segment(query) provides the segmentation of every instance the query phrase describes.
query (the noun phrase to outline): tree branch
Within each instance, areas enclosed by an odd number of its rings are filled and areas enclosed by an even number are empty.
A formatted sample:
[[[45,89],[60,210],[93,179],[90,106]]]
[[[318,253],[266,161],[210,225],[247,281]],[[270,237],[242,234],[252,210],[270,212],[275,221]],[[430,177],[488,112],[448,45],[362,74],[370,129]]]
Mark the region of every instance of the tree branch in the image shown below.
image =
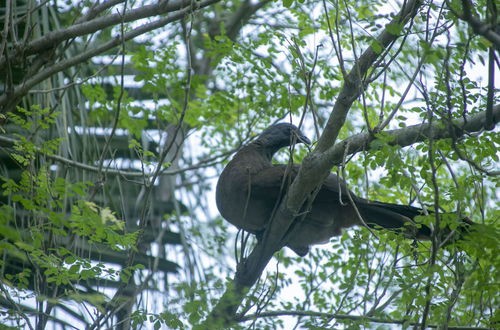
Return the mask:
[[[425,141],[432,137],[434,139],[457,138],[469,133],[479,132],[486,129],[487,121],[487,111],[483,111],[474,115],[464,118],[453,120],[451,126],[455,128],[455,132],[451,132],[448,126],[443,126],[439,123],[430,124],[428,123],[414,125],[399,129],[385,131],[383,133],[393,137],[393,141],[388,144],[404,147],[420,142]],[[325,154],[325,156],[333,166],[341,163],[346,148],[348,148],[347,153],[348,155],[363,151],[370,150],[370,143],[376,139],[376,138],[367,133],[360,133],[340,142]],[[500,104],[493,107],[493,125],[500,123]]]
[[[362,94],[362,79],[366,74],[371,66],[378,58],[381,52],[377,52],[370,46],[365,50],[346,77],[329,119],[314,151],[309,154],[304,160],[297,176],[291,186],[279,208],[276,216],[269,228],[269,240],[263,240],[261,245],[257,244],[256,248],[250,256],[246,264],[249,270],[240,280],[242,285],[253,285],[274,252],[287,244],[283,240],[283,236],[290,226],[294,218],[300,213],[305,202],[311,197],[311,193],[321,184],[334,164],[327,156],[327,151],[332,148],[340,130],[344,123],[351,105]],[[405,25],[416,15],[421,4],[419,0],[408,1],[395,18],[389,23]],[[392,34],[385,29],[375,40],[384,48],[388,48],[399,36]],[[263,253],[264,258],[258,254]],[[255,251],[257,256],[253,257]]]
[[[482,36],[491,42],[498,52],[500,49],[500,28],[496,25],[490,24],[483,22],[478,18],[472,15],[472,11],[473,5],[470,0],[462,0],[462,5],[463,13],[461,14],[456,12],[451,5],[449,1],[447,1],[448,6],[450,10],[455,16],[464,21],[467,22],[472,29],[475,33]]]
[[[245,1],[238,9],[235,13],[226,20],[226,24],[227,34],[230,39],[234,40],[241,29],[248,21],[253,14],[270,2],[270,0],[264,0],[258,2],[254,4],[253,1]]]
[[[318,317],[332,319],[343,320],[366,321],[374,323],[393,324],[404,324],[414,326],[420,325],[419,323],[413,322],[408,322],[408,320],[393,320],[373,317],[358,315],[339,314],[310,311],[287,311],[285,310],[281,311],[270,311],[241,317],[237,319],[237,322],[243,322],[259,318],[285,316],[301,316]],[[460,326],[448,326],[447,329],[462,330],[485,330],[490,328]],[[439,325],[427,325],[428,328],[439,328]]]
[[[18,61],[24,58],[28,55],[36,54],[50,48],[54,48],[63,41],[99,31],[108,27],[123,23],[126,23],[149,17],[156,16],[188,8],[191,9],[192,1],[188,0],[176,0],[172,1],[164,0],[155,4],[145,6],[127,11],[124,15],[117,13],[93,19],[89,21],[84,20],[78,23],[63,29],[52,31],[22,47],[16,47],[16,52],[8,58],[12,61]],[[121,1],[115,1],[102,4],[96,9],[101,11],[116,4]],[[5,57],[0,60],[0,69],[5,65],[7,60]],[[85,20],[96,14],[92,13],[84,17]],[[199,8],[203,7],[203,2],[194,7]]]
[[[353,137],[335,146],[335,142],[353,103],[362,93],[362,79],[382,52],[377,52],[370,46],[360,57],[346,77],[329,119],[314,151],[307,155],[300,168],[299,172],[279,206],[275,215],[268,225],[263,240],[259,241],[249,256],[238,268],[234,278],[217,304],[200,327],[211,325],[228,327],[234,320],[234,316],[248,289],[253,286],[262,273],[273,254],[288,243],[283,239],[294,219],[298,217],[308,199],[312,197],[314,191],[329,173],[332,166],[341,162],[346,146],[349,146],[348,154],[369,149],[369,142],[375,138],[366,134]],[[431,135],[433,139],[449,137],[450,132],[449,125],[444,130],[437,125],[421,124],[398,130],[386,132],[394,136],[393,144],[404,146],[427,139]],[[417,13],[422,4],[421,0],[409,0],[390,24],[406,25]],[[463,135],[467,129],[480,131],[484,125],[484,112],[465,121],[455,120],[457,131],[452,133],[454,137]],[[376,40],[382,49],[389,47],[398,37],[385,28]],[[495,122],[500,121],[500,106],[496,106],[495,111]]]
[[[368,71],[371,66],[377,59],[383,50],[377,53],[370,45],[363,53],[345,78],[344,84],[338,96],[331,114],[323,132],[319,140],[315,151],[319,152],[323,152],[332,147],[345,121],[348,112],[353,102],[361,95],[362,89],[362,78]],[[388,25],[394,25],[398,24],[403,26],[407,23],[417,14],[418,10],[422,4],[420,0],[412,0],[407,2],[400,12]],[[385,28],[382,33],[377,37],[376,42],[384,49],[391,45],[398,37],[398,35],[392,34]]]
[[[102,3],[97,3],[92,7],[90,8],[86,14],[78,19],[75,23],[77,24],[88,21],[94,18],[102,12],[120,3],[125,2],[125,0],[109,0]]]
[[[345,78],[344,84],[339,94],[328,122],[315,150],[306,156],[295,179],[283,199],[265,231],[263,240],[259,241],[245,262],[239,265],[233,281],[207,318],[201,325],[201,327],[212,325],[228,327],[234,320],[234,316],[244,297],[246,291],[255,284],[275,252],[282,248],[287,243],[283,240],[294,219],[300,212],[307,200],[328,174],[333,164],[324,157],[324,152],[333,146],[340,130],[344,123],[348,112],[353,102],[361,93],[361,79],[366,73],[370,67],[377,59],[379,54],[374,51],[370,45],[360,57],[350,72]],[[420,0],[410,0],[390,23],[404,25],[417,14],[418,9],[421,5]],[[398,37],[385,29],[376,40],[385,49]]]
[[[238,268],[234,279],[201,327],[207,324],[215,324],[226,327],[231,322],[251,319],[248,317],[234,318],[237,309],[249,288],[255,283],[251,280],[257,280],[268,262],[264,263],[265,258],[271,258],[274,253],[266,250],[261,240],[252,252],[248,260]],[[410,126],[405,128],[385,131],[384,133],[394,138],[389,144],[404,147],[427,140],[431,137],[435,140],[440,139],[461,137],[469,133],[479,132],[485,129],[487,110],[468,117],[454,120],[451,126],[456,128],[455,132],[450,131],[449,126],[444,126],[439,123],[427,123]],[[370,149],[370,143],[377,138],[368,133],[362,133],[350,137],[340,142],[326,152],[318,160],[319,166],[332,166],[341,164],[345,156]],[[500,104],[494,107],[493,112],[494,124],[498,124],[500,120]],[[257,265],[261,268],[247,262],[251,258],[256,258]],[[313,167],[306,169],[314,171]],[[296,214],[291,214],[292,220]],[[286,231],[282,229],[283,235]],[[307,173],[306,175],[314,175]]]
[[[213,166],[215,162],[220,162],[219,158],[225,157],[237,150],[234,149],[220,154],[202,159],[198,163],[186,167],[173,170],[164,169],[160,173],[160,175],[174,175],[188,171],[206,167]],[[39,147],[34,145],[34,151],[37,153],[42,154],[47,158],[72,167],[79,168],[83,170],[96,173],[99,172],[99,167],[83,163],[58,155],[48,154]],[[146,174],[142,171],[139,170],[135,171],[130,171],[108,168],[104,171],[110,175],[118,175],[130,178],[142,178],[150,181],[152,174]],[[0,135],[0,141],[10,145],[14,145],[20,141],[9,137]]]
[[[130,40],[138,36],[166,25],[170,23],[181,19],[187,14],[192,11],[192,7],[186,7],[171,15],[143,25],[126,33],[122,36],[118,36],[107,42],[99,46],[90,49],[71,58],[58,62],[51,66],[44,69],[22,83],[16,86],[11,93],[6,93],[0,96],[0,102],[1,112],[6,112],[20,100],[32,87],[56,73],[78,64],[84,62],[93,57],[115,47],[119,46],[122,42]],[[205,0],[197,5],[197,9],[203,8],[221,0]]]

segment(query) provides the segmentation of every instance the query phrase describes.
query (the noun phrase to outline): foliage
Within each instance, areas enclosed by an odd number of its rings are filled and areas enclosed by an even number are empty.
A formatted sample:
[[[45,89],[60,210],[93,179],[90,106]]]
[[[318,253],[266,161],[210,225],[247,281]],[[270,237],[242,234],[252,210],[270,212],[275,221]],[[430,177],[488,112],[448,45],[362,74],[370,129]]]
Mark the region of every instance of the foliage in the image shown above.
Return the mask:
[[[500,184],[498,172],[500,137],[498,130],[465,132],[450,120],[467,120],[485,112],[489,104],[497,105],[499,98],[487,75],[490,65],[498,72],[494,42],[470,26],[464,1],[418,2],[418,13],[405,24],[392,21],[402,4],[371,0],[310,2],[286,0],[271,2],[232,1],[201,8],[183,7],[179,18],[128,40],[125,35],[179,13],[167,5],[138,1],[110,7],[89,2],[58,4],[25,1],[16,8],[16,28],[1,46],[0,67],[10,74],[0,79],[6,96],[0,96],[0,155],[1,163],[0,232],[0,310],[5,326],[32,327],[67,325],[61,315],[69,315],[80,328],[114,327],[187,329],[199,326],[226,296],[232,301],[233,274],[242,267],[256,243],[254,237],[238,233],[217,214],[211,195],[218,174],[232,153],[274,121],[303,121],[306,134],[319,138],[333,112],[344,100],[338,97],[347,84],[347,76],[368,48],[379,56],[360,79],[360,96],[353,101],[339,135],[339,141],[367,132],[372,137],[365,150],[347,154],[334,168],[356,195],[385,202],[416,205],[431,212],[417,221],[445,232],[461,232],[458,220],[468,217],[478,225],[442,246],[405,239],[401,233],[353,228],[299,259],[286,249],[277,253],[257,284],[247,291],[236,315],[227,314],[235,328],[387,328],[392,324],[450,326],[494,327],[500,322],[498,290],[500,281],[498,188]],[[431,124],[451,132],[444,138],[429,134],[403,148],[397,142],[416,124]],[[471,15],[486,27],[497,21],[492,0],[474,2]],[[69,31],[67,39],[37,51],[36,42],[50,42],[65,33],[52,33]],[[398,39],[386,46],[377,38],[383,30]],[[301,162],[310,150],[301,147],[294,151],[293,162]],[[34,20],[33,34],[24,33],[28,16]],[[275,160],[286,163],[291,155],[285,150]],[[87,53],[89,57],[69,66],[62,65]],[[33,84],[31,78],[45,72],[47,76]],[[156,6],[149,16],[137,16]],[[24,52],[18,38],[26,38]],[[97,49],[115,41],[115,47]]]

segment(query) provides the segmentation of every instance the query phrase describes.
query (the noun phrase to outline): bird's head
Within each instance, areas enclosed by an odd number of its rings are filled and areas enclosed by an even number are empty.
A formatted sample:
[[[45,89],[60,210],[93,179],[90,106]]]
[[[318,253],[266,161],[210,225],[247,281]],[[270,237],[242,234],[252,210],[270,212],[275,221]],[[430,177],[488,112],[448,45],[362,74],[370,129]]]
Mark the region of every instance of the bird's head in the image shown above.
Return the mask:
[[[279,123],[273,125],[269,127],[261,133],[256,142],[259,143],[267,149],[273,154],[283,147],[289,146],[295,143],[299,143],[310,144],[311,142],[301,131],[299,128],[292,124],[288,123]]]

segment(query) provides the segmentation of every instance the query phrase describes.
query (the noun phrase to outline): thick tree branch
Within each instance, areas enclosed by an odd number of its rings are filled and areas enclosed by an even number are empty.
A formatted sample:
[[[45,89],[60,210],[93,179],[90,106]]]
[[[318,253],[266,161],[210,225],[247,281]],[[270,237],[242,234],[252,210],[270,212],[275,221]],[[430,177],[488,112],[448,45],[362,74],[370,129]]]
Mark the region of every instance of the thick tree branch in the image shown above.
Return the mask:
[[[232,16],[229,17],[226,22],[227,35],[231,40],[235,40],[237,35],[243,26],[245,26],[252,15],[267,4],[271,2],[270,0],[264,0],[258,2],[254,4],[253,1],[245,1]]]
[[[164,26],[170,23],[181,19],[194,9],[190,7],[186,7],[179,11],[166,17],[143,25],[126,33],[122,36],[118,36],[107,42],[99,46],[90,49],[71,58],[58,62],[53,65],[48,67],[34,75],[22,83],[16,86],[11,93],[7,93],[0,96],[0,112],[6,112],[20,100],[32,87],[56,73],[72,67],[108,50],[118,46],[124,41],[130,40],[138,36]],[[197,4],[196,9],[200,9],[210,5],[220,0],[207,0]]]
[[[361,95],[362,78],[377,59],[379,54],[370,46],[365,50],[346,77],[329,119],[314,151],[309,154],[304,160],[297,176],[280,206],[276,215],[269,228],[269,239],[261,242],[251,254],[246,264],[249,269],[248,273],[237,279],[243,286],[251,286],[257,280],[273,253],[286,244],[283,240],[283,236],[289,228],[294,218],[301,213],[302,206],[329,173],[333,163],[325,157],[325,152],[333,146],[340,130],[344,123],[352,103]],[[416,15],[421,4],[419,0],[408,1],[391,23],[404,25]],[[386,48],[399,37],[385,30],[377,37],[377,42]]]
[[[256,3],[247,0],[241,3],[241,5],[235,10],[229,11],[228,9],[224,14],[224,19],[222,19],[226,30],[226,34],[229,39],[234,41],[241,30],[255,13],[270,2],[270,0],[263,0]],[[201,75],[209,76],[212,69],[213,69],[212,65],[213,58],[210,56],[205,56],[200,60],[198,60],[195,66],[196,70],[196,74]],[[221,34],[221,20],[213,20],[210,25],[209,30],[209,34],[211,38]],[[193,43],[192,50],[196,49]]]
[[[384,133],[394,138],[389,144],[404,147],[420,142],[426,141],[430,138],[436,139],[457,138],[470,133],[474,133],[486,130],[488,111],[484,111],[468,117],[454,120],[451,125],[455,130],[451,132],[448,126],[444,126],[439,123],[429,124],[429,123],[414,125],[399,129],[384,131]],[[370,150],[370,143],[377,138],[367,133],[362,133],[352,136],[337,144],[325,154],[325,158],[327,158],[332,165],[339,165],[342,161],[344,154],[350,155],[361,151]],[[493,107],[493,124],[496,125],[500,122],[500,104]],[[345,151],[346,147],[349,150]]]
[[[86,14],[78,19],[75,23],[77,24],[91,20],[104,11],[120,3],[122,3],[126,1],[124,0],[109,0],[102,3],[96,3],[93,7],[89,8],[89,9]]]
[[[393,137],[392,141],[388,144],[404,147],[417,143],[425,141],[432,137],[434,139],[457,138],[472,133],[477,133],[485,130],[487,111],[484,111],[468,117],[454,120],[451,126],[455,128],[454,132],[450,131],[449,126],[434,122],[433,124],[426,123],[406,127],[406,128],[385,131],[383,133]],[[243,264],[237,270],[234,281],[230,285],[213,310],[211,314],[204,323],[213,322],[222,326],[226,326],[235,319],[233,319],[237,309],[243,299],[246,292],[253,283],[244,281],[256,280],[261,275],[263,268],[254,273],[248,273],[249,269],[247,264]],[[320,166],[332,166],[341,164],[346,155],[350,155],[370,149],[370,143],[377,138],[368,133],[360,133],[340,142],[326,152],[323,157],[318,158],[318,162],[326,162]],[[494,107],[493,112],[493,119],[495,124],[500,123],[500,104]],[[262,248],[262,242],[260,242],[252,252],[251,256],[254,256],[257,251],[267,257],[269,252]],[[241,318],[237,320],[246,320],[249,318]],[[257,260],[263,262],[263,257]]]
[[[363,86],[362,79],[379,56],[381,51],[377,53],[370,45],[360,57],[346,77],[344,83],[335,103],[334,107],[316,148],[316,152],[324,152],[333,145],[345,121],[348,112],[352,104],[361,94]],[[398,15],[388,25],[399,25],[404,26],[416,15],[421,5],[421,1],[417,0],[413,0],[407,2]],[[391,45],[399,36],[391,33],[385,28],[382,33],[377,37],[376,42],[384,49]]]
[[[430,124],[426,123],[410,126],[405,128],[385,131],[384,133],[393,137],[392,141],[389,145],[398,145],[404,147],[427,140],[431,137],[435,139],[455,138],[463,136],[470,133],[476,133],[485,130],[487,111],[484,111],[468,117],[454,120],[451,126],[455,127],[456,131],[451,132],[448,126],[444,126],[439,123]],[[238,307],[243,299],[246,292],[253,283],[240,281],[245,280],[252,280],[258,278],[262,272],[263,268],[254,273],[248,273],[248,268],[242,268],[248,265],[244,264],[237,271],[234,282],[232,282],[212,312],[205,322],[219,322],[216,324],[227,325],[232,321]],[[325,162],[327,166],[332,166],[341,164],[345,156],[370,149],[370,143],[377,138],[368,133],[362,133],[353,136],[337,144],[326,152],[323,157],[319,158],[319,162]],[[500,123],[500,105],[496,105],[493,110],[493,118],[495,125]],[[251,257],[255,255],[256,251],[267,257],[269,252],[262,250],[262,242],[260,242],[252,252]],[[241,321],[250,319],[250,317],[243,317],[236,320]],[[263,256],[259,261],[263,262]],[[256,250],[260,247],[261,250]]]
[[[54,48],[62,42],[70,39],[99,31],[108,27],[141,19],[173,12],[183,9],[192,8],[193,3],[189,0],[176,0],[172,1],[164,0],[155,4],[129,10],[124,13],[116,13],[75,24],[63,29],[57,30],[46,34],[42,37],[32,41],[25,46],[15,47],[16,52],[10,56],[10,61],[22,60],[25,56],[39,53],[50,48]],[[101,11],[121,1],[106,2],[97,8],[97,11]],[[0,61],[0,69],[4,66],[7,59],[3,57]],[[194,4],[194,8],[200,8],[204,6],[203,3]],[[95,14],[93,12],[86,16],[87,19]]]
[[[472,16],[467,17],[461,16],[457,16],[461,19],[467,22],[475,33],[482,36],[491,42],[497,51],[500,51],[500,35],[498,27],[492,25],[481,21],[477,18]]]
[[[253,320],[257,318],[288,316],[294,316],[317,317],[321,318],[343,320],[366,321],[374,323],[391,324],[404,324],[414,326],[419,326],[419,323],[412,322],[408,322],[408,320],[393,320],[359,315],[337,314],[320,312],[310,311],[288,311],[284,310],[282,311],[272,311],[264,312],[254,315],[245,316],[237,319],[238,322],[243,322]],[[462,330],[485,330],[490,328],[460,326],[448,326],[447,329]],[[439,328],[439,325],[427,325],[428,328]]]
[[[500,52],[500,29],[498,25],[490,24],[483,22],[478,18],[473,15],[473,3],[469,0],[462,0],[462,13],[457,13],[453,8],[448,0],[447,2],[448,6],[451,12],[460,19],[468,23],[474,32],[475,33],[482,36],[491,42],[496,50]]]
[[[352,149],[352,153],[369,147],[370,136],[359,136],[353,137],[350,143],[345,142],[336,147],[335,142],[353,103],[362,93],[362,79],[378,58],[381,52],[377,52],[370,46],[360,57],[346,77],[325,129],[318,142],[316,149],[305,158],[297,176],[292,184],[265,232],[263,240],[259,241],[250,255],[238,268],[233,281],[205,321],[201,327],[211,324],[218,326],[228,326],[233,322],[236,311],[243,300],[246,291],[257,281],[273,254],[287,243],[285,236],[294,219],[298,218],[303,207],[314,194],[315,189],[320,186],[325,177],[329,174],[331,167],[342,160],[346,146]],[[444,130],[434,125],[423,124],[397,131],[393,131],[395,144],[408,145],[425,139],[431,134],[434,139],[447,137],[450,129]],[[421,0],[409,0],[390,24],[397,24],[404,26],[415,16],[422,5]],[[398,37],[385,29],[376,40],[383,50],[390,46]],[[484,126],[483,117],[471,121],[479,131]],[[465,127],[468,123],[463,123],[461,132],[454,132],[454,136],[463,135]],[[498,120],[500,108],[495,107],[495,120]],[[461,128],[459,121],[456,126]]]
[[[245,295],[245,291],[252,287],[260,276],[274,253],[287,244],[284,238],[293,221],[300,213],[303,205],[328,174],[333,164],[324,157],[324,152],[333,146],[340,130],[344,123],[348,112],[352,104],[361,94],[361,80],[371,66],[377,59],[379,54],[370,46],[360,57],[345,80],[325,129],[318,142],[317,148],[305,158],[297,176],[279,206],[275,215],[268,225],[264,234],[264,239],[259,241],[245,262],[239,265],[233,281],[205,321],[201,326],[205,327],[212,323],[218,326],[229,326],[234,320],[234,316]],[[420,0],[409,0],[391,23],[405,25],[410,19],[416,15],[421,4]],[[376,40],[385,49],[398,38],[385,29]]]
[[[219,163],[237,150],[237,148],[216,155],[214,156],[201,159],[198,163],[182,168],[171,170],[167,168],[161,170],[159,175],[174,175],[197,169],[209,167]],[[81,169],[90,172],[98,173],[100,170],[98,166],[91,165],[73,160],[56,154],[48,154],[39,147],[34,145],[34,153],[42,154],[47,158],[68,166]],[[133,170],[123,170],[111,168],[107,168],[103,171],[108,175],[117,175],[129,178],[140,178],[148,180],[151,180],[152,174],[145,173],[139,169],[135,171]],[[7,148],[16,144],[21,142],[20,141],[9,137],[0,135],[0,148],[3,142]]]

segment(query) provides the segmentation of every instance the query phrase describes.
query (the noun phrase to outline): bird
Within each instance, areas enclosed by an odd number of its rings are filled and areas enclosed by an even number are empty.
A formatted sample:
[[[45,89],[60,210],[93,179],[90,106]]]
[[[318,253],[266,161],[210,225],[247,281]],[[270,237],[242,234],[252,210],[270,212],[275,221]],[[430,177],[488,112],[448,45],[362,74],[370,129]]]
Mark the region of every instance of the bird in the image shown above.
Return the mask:
[[[219,177],[216,188],[216,203],[219,211],[223,218],[238,228],[255,235],[260,239],[272,218],[274,211],[285,194],[290,184],[297,175],[301,164],[272,164],[273,155],[281,149],[300,143],[308,145],[312,143],[297,126],[287,122],[282,122],[273,125],[264,130],[256,139],[239,150],[225,167]],[[428,226],[414,222],[415,217],[425,214],[423,209],[417,207],[369,200],[357,196],[349,190],[345,182],[334,173],[330,173],[323,182],[312,202],[293,223],[294,229],[287,238],[286,245],[299,256],[306,256],[312,245],[328,243],[332,237],[341,235],[342,230],[354,226],[367,226],[378,229],[400,230],[406,237],[421,240],[427,240],[431,238],[432,231]]]

